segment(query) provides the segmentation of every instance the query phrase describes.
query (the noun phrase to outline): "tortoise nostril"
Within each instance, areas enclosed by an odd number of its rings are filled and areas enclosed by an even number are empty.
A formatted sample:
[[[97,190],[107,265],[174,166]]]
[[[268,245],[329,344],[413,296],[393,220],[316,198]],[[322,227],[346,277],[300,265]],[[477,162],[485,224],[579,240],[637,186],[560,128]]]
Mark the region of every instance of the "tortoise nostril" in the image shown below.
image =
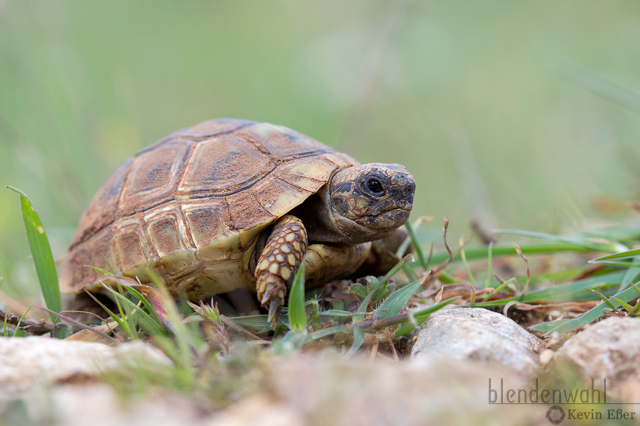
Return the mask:
[[[406,195],[413,195],[415,191],[415,183],[413,182],[409,182],[405,187],[404,191]]]

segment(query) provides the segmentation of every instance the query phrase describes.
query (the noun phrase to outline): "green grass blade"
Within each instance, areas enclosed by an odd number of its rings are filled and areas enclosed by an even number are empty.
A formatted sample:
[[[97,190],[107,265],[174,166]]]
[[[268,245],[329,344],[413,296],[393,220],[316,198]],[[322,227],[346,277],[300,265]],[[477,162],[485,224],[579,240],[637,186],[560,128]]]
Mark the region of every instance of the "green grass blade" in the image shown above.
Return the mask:
[[[420,310],[413,312],[413,316],[418,326],[428,319],[431,314],[439,310],[458,299],[458,297],[448,299]],[[396,330],[394,334],[394,338],[398,338],[414,330],[415,326],[411,322],[406,322]]]
[[[633,268],[629,268],[623,278],[618,289],[618,293],[627,289],[631,284],[633,282],[637,279],[640,274],[640,266],[634,266]],[[633,262],[634,264],[639,265],[640,263],[640,259],[635,259]]]
[[[488,253],[487,260],[488,264],[487,269],[487,276],[484,285],[485,289],[486,288],[490,287],[491,281],[493,274],[493,270],[492,272],[493,266],[492,254],[493,246],[493,241],[489,243],[488,248]]]
[[[409,284],[394,292],[382,302],[375,312],[374,316],[377,318],[389,318],[399,314],[405,306],[407,302],[420,287],[422,284],[422,280],[417,281]]]
[[[605,252],[614,252],[629,249],[625,246],[616,242],[611,242],[611,244],[596,243],[575,237],[565,236],[560,236],[551,234],[521,230],[503,229],[498,229],[493,232],[498,233],[523,236],[543,239],[551,241],[561,242],[571,244],[593,250]]]
[[[162,326],[162,322],[155,311],[150,303],[145,296],[133,287],[125,284],[121,284],[123,288],[127,290],[146,307],[149,312],[151,317],[150,319],[162,332],[166,334]]]
[[[112,274],[112,273],[98,267],[93,266],[89,265],[84,265],[104,275],[111,276],[115,276],[115,274]]]
[[[632,250],[628,250],[613,254],[599,257],[588,261],[590,263],[603,263],[604,261],[617,260],[627,259],[636,257],[640,256],[640,249],[636,249]]]
[[[532,330],[542,332],[547,332],[552,330],[569,321],[571,321],[571,319],[560,319],[552,321],[536,324],[535,326],[531,327]]]
[[[28,241],[38,277],[41,290],[47,307],[51,310],[59,313],[61,309],[61,299],[57,274],[55,265],[48,238],[41,221],[35,209],[26,194],[18,189],[10,186],[6,187],[18,193],[20,196],[23,218]],[[52,321],[55,321],[55,316],[51,314]]]
[[[304,332],[306,329],[306,320],[307,322],[304,298],[305,274],[305,265],[303,261],[294,278],[289,297],[288,314],[290,328],[295,332]]]
[[[423,267],[425,271],[428,267],[428,262],[420,245],[417,238],[414,230],[411,224],[408,221],[405,225],[406,230],[417,256],[419,264]]]
[[[120,293],[107,286],[105,287],[117,298],[122,302],[126,310],[127,320],[129,320],[129,328],[135,331],[135,326],[132,313],[133,311],[140,316],[139,322],[145,326],[147,332],[152,335],[161,334],[166,335],[161,322],[148,303],[146,305],[154,317],[149,314],[140,308],[133,302]],[[130,287],[119,284],[119,287],[129,291],[139,300],[144,304],[143,300],[147,301],[141,294]]]
[[[547,335],[555,331],[561,334],[566,333],[593,322],[604,316],[603,309],[607,308],[609,304],[613,305],[616,308],[621,305],[615,300],[609,300],[609,303],[602,302],[587,312],[575,318],[563,323],[552,329],[547,331]],[[628,302],[638,297],[638,291],[632,287],[616,295],[616,298],[624,302]]]
[[[460,240],[460,254],[464,268],[470,281],[473,286],[477,286],[477,284],[473,275],[469,267],[466,257],[464,249],[464,242],[462,238]]]
[[[595,251],[594,250],[573,244],[553,241],[533,241],[520,244],[519,245],[524,255],[546,254],[550,254],[569,251],[574,252]],[[507,244],[495,244],[492,248],[492,257],[519,255],[511,243]],[[465,250],[465,255],[468,261],[480,259],[484,259],[488,257],[488,247],[477,247]],[[433,255],[431,263],[438,264],[449,258],[448,252],[440,252]],[[457,253],[451,262],[457,262],[461,261],[460,253]]]
[[[355,316],[360,314],[357,312],[352,312],[341,310],[327,310],[325,311],[319,312],[319,314],[317,315],[323,316],[344,317],[350,317]]]
[[[126,330],[126,326],[124,325],[123,320],[119,317],[111,310],[92,294],[85,289],[85,293],[108,314],[111,318],[111,319],[115,321],[122,330]]]
[[[256,332],[264,332],[269,331],[271,327],[267,319],[268,315],[248,315],[250,316],[230,317],[228,318],[244,327],[252,330]]]
[[[635,308],[629,304],[626,303],[617,298],[613,297],[610,299],[613,300],[619,303],[627,312],[631,314],[634,310]]]
[[[360,348],[364,341],[364,337],[362,332],[360,328],[356,325],[354,325],[353,330],[354,340],[352,345],[348,351],[346,355],[350,356],[353,354]]]
[[[338,332],[342,332],[346,331],[345,326],[341,325],[336,325],[338,326],[333,326],[325,329],[319,330],[306,336],[306,338],[304,342],[305,344],[310,342],[330,335]]]
[[[567,301],[586,300],[593,299],[593,295],[586,287],[595,287],[599,285],[612,286],[618,286],[626,272],[619,271],[611,273],[584,279],[543,289],[530,292],[524,295],[507,298],[496,301],[474,304],[474,307],[502,306],[512,301],[518,301],[524,303],[558,301],[562,302]]]

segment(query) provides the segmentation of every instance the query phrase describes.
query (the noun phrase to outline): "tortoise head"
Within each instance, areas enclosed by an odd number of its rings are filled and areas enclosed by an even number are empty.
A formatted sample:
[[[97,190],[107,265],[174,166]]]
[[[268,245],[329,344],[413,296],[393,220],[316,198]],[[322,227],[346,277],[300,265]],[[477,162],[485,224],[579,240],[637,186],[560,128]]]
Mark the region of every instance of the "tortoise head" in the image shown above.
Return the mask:
[[[341,235],[343,242],[358,243],[375,240],[389,236],[395,229],[406,223],[409,217],[412,207],[415,188],[415,182],[412,176],[403,165],[393,164],[370,163],[336,170],[333,174],[327,187],[328,195],[329,213],[334,231]]]

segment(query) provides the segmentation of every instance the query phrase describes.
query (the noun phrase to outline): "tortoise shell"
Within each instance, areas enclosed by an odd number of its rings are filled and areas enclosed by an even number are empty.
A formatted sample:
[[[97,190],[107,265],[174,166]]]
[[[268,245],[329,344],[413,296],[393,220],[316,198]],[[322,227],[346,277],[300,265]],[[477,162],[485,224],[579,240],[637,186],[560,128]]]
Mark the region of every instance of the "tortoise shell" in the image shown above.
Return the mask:
[[[78,292],[85,288],[99,290],[99,282],[109,278],[86,266],[94,266],[149,283],[151,270],[161,277],[174,294],[186,294],[192,301],[238,288],[255,289],[255,277],[250,273],[249,263],[260,232],[274,221],[302,203],[326,183],[334,170],[360,164],[349,156],[338,152],[313,139],[282,126],[234,119],[219,119],[204,122],[172,134],[143,150],[123,163],[111,176],[94,197],[82,218],[61,271],[61,286],[64,292]]]

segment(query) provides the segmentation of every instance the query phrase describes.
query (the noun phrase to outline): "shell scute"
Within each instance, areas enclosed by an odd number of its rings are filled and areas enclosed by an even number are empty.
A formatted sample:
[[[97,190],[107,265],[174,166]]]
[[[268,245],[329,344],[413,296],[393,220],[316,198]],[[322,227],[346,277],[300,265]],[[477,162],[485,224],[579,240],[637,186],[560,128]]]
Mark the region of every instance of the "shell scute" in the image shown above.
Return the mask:
[[[259,204],[274,217],[279,217],[285,214],[295,207],[303,202],[312,193],[301,188],[290,185],[274,177],[270,179],[261,181],[256,183],[251,189],[253,195]]]
[[[263,176],[267,172],[273,169],[275,165],[269,158],[265,158],[255,147],[239,138],[231,135],[226,135],[198,143],[196,147],[179,188],[178,192],[193,195],[204,192],[208,194],[231,192],[245,186],[251,181]]]
[[[127,216],[136,211],[142,211],[163,200],[171,200],[175,194],[175,190],[180,172],[186,160],[190,146],[190,142],[174,142],[162,146],[135,157],[129,173],[120,206],[118,217]]]
[[[253,125],[243,129],[242,132],[258,140],[273,156],[277,158],[317,151],[328,150],[327,146],[304,135],[282,126],[275,125],[268,123],[257,123]]]
[[[163,209],[145,217],[146,227],[149,236],[155,250],[154,256],[160,257],[165,256],[173,252],[182,250],[188,248],[183,239],[185,233],[182,224],[182,219],[179,215],[179,209],[175,208]]]
[[[327,182],[332,172],[337,168],[334,164],[321,158],[315,156],[311,156],[287,163],[281,166],[274,172],[278,179],[301,188],[310,192],[316,192]]]
[[[206,246],[216,239],[230,233],[229,218],[225,201],[220,199],[211,199],[209,200],[198,200],[198,203],[184,204],[182,210],[188,229],[196,248]]]
[[[142,231],[140,222],[136,217],[132,219],[119,223],[114,227],[112,245],[112,251],[118,264],[119,270],[126,271],[144,262],[147,262],[149,258],[147,250],[148,245],[144,238],[144,234]]]
[[[270,211],[255,197],[252,190],[247,190],[227,196],[225,199],[228,204],[231,223],[233,228],[237,232],[250,228],[257,224],[272,221],[276,219],[277,215]]]

